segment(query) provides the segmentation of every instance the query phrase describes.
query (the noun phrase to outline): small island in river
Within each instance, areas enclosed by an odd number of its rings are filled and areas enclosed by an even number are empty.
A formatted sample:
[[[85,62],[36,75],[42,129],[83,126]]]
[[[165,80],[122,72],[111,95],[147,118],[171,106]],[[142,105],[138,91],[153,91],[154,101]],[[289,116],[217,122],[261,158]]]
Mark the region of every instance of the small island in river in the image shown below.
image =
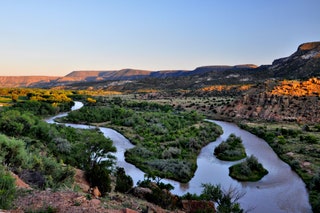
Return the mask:
[[[226,161],[234,161],[242,159],[246,157],[246,154],[245,149],[242,143],[242,139],[234,134],[230,134],[227,140],[219,144],[214,150],[214,154],[218,159]]]
[[[257,181],[263,178],[268,172],[262,165],[262,164],[258,162],[257,158],[252,155],[249,157],[244,161],[238,164],[232,165],[234,166],[229,167],[229,174],[231,177],[240,181]]]

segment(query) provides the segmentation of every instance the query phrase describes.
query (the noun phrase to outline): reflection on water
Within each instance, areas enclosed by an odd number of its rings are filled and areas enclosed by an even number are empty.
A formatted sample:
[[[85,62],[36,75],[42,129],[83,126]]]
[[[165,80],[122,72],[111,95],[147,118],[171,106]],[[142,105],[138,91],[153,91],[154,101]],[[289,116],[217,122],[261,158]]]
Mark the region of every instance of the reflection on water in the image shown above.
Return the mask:
[[[222,127],[224,132],[216,141],[209,144],[201,150],[197,160],[198,167],[193,178],[186,184],[170,180],[164,180],[163,182],[172,184],[175,188],[172,193],[183,196],[186,192],[200,194],[202,190],[201,185],[203,183],[221,184],[222,188],[226,190],[230,187],[235,187],[241,191],[246,192],[245,196],[239,200],[241,207],[247,210],[251,208],[251,212],[275,212],[279,213],[284,212],[311,212],[307,191],[304,182],[291,169],[287,164],[280,160],[266,142],[252,134],[239,128],[235,124],[219,121],[211,121],[216,123]],[[222,161],[214,157],[213,152],[214,148],[229,136],[232,133],[242,138],[248,156],[255,155],[258,159],[269,172],[264,178],[257,182],[239,182],[231,178],[228,173],[229,167],[238,162],[230,162]],[[124,159],[124,154],[125,150],[134,147],[127,139],[117,132],[108,128],[100,128],[104,135],[112,140],[117,148],[115,155],[117,158],[117,166],[123,167],[128,175],[130,175],[135,183],[140,180],[144,180],[144,173],[133,165],[128,163]],[[76,128],[96,128],[94,126],[66,124]],[[73,110],[81,108],[83,104],[76,102]],[[45,120],[50,123],[53,123],[56,117]],[[60,117],[65,116],[66,113],[57,116]]]

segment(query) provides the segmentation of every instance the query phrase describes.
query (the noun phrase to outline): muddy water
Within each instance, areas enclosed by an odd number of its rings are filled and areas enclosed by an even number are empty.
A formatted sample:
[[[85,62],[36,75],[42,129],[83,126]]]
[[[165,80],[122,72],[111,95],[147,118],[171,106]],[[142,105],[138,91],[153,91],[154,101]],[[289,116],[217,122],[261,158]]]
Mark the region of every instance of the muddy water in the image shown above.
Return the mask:
[[[198,167],[194,176],[189,183],[185,184],[170,180],[164,180],[163,182],[172,184],[175,188],[171,193],[182,195],[188,192],[193,193],[200,194],[202,189],[200,184],[204,183],[221,184],[222,188],[228,190],[231,186],[246,194],[239,200],[242,208],[251,212],[259,212],[257,213],[272,212],[280,213],[289,212],[311,212],[307,191],[304,183],[299,177],[287,164],[280,160],[277,156],[265,141],[231,123],[219,121],[210,121],[216,123],[222,127],[224,132],[216,141],[209,144],[201,150],[197,160]],[[264,178],[257,182],[239,182],[228,176],[228,168],[238,162],[229,162],[221,161],[213,156],[213,149],[232,133],[241,137],[248,156],[252,154],[258,158],[258,159],[269,172]],[[113,140],[114,144],[117,148],[117,152],[115,155],[117,158],[117,166],[123,167],[128,175],[132,177],[135,183],[144,178],[144,173],[133,165],[124,161],[124,151],[133,147],[129,140],[128,140],[119,133],[109,128],[100,128],[104,135]],[[94,128],[96,127],[84,125],[65,124],[77,128]],[[50,123],[54,123],[54,118],[65,116],[67,113],[45,120]],[[76,102],[73,110],[83,107],[81,102]]]

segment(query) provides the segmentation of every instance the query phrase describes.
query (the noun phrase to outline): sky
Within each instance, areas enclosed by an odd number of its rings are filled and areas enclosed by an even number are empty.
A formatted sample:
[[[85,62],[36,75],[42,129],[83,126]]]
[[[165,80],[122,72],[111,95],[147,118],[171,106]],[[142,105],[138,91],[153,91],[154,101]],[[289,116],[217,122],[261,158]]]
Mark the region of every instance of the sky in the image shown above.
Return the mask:
[[[192,70],[199,66],[220,65],[254,64],[259,65],[271,64],[273,60],[291,55],[303,42],[320,41],[320,0],[160,0],[0,0],[0,76],[40,75],[49,76],[63,76],[75,70],[117,70],[125,68],[131,68],[147,70],[174,70],[179,69]]]

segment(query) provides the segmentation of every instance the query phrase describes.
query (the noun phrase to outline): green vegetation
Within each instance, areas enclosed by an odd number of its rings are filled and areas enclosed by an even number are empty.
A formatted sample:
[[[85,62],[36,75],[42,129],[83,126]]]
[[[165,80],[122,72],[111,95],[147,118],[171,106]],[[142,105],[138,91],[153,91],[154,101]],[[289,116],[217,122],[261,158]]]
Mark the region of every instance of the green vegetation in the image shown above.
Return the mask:
[[[13,201],[15,197],[16,190],[15,183],[14,185],[15,179],[8,173],[10,172],[5,171],[3,167],[0,164],[0,209],[7,209],[11,207],[12,205],[12,201]]]
[[[257,158],[252,155],[249,157],[244,161],[238,164],[234,165],[229,168],[229,174],[231,177],[240,181],[257,181],[267,174],[269,174],[267,170],[263,168],[262,164],[258,162]]]
[[[214,154],[218,159],[228,161],[234,161],[242,159],[246,157],[245,149],[242,143],[242,139],[233,134],[230,134],[227,140],[219,144],[214,150]]]
[[[245,193],[240,191],[235,188],[231,187],[227,190],[222,189],[220,184],[215,185],[209,183],[203,184],[202,185],[203,189],[201,195],[192,194],[188,193],[182,196],[181,199],[192,200],[205,200],[213,202],[217,204],[216,211],[219,213],[243,213],[244,211],[238,202],[238,200],[242,198],[245,194]],[[207,211],[205,208],[203,212],[211,212],[213,211]]]
[[[304,180],[309,190],[309,199],[314,212],[319,212],[320,206],[320,189],[319,184],[320,160],[320,145],[319,124],[309,125],[287,124],[267,123],[269,124],[259,123],[242,123],[240,126],[250,132],[266,140],[269,144],[282,160],[289,164],[294,171]]]
[[[240,205],[238,202],[239,199],[244,196],[244,193],[240,192],[234,188],[230,188],[226,191],[222,190],[220,185],[204,184],[202,184],[203,189],[202,193],[202,197],[204,197],[206,201],[207,200],[212,201],[218,204],[217,211],[217,212],[222,213],[243,213],[244,211],[245,210],[241,209]]]
[[[143,101],[128,101],[118,98],[114,98],[110,100],[98,100],[96,104],[91,104],[71,113],[66,117],[60,120],[67,122],[78,123],[102,123],[117,130],[126,136],[130,141],[136,145],[133,149],[127,150],[125,154],[127,161],[135,165],[147,173],[162,177],[174,179],[183,182],[187,182],[192,178],[196,168],[196,158],[202,147],[215,140],[222,132],[221,128],[212,123],[203,121],[204,117],[196,112],[192,111],[175,110],[172,106]]]
[[[221,134],[221,129],[211,123],[204,122],[201,113],[208,115],[217,116],[217,110],[222,107],[228,105],[232,106],[234,99],[233,93],[227,93],[216,91],[209,93],[201,91],[179,90],[165,92],[130,94],[123,96],[127,100],[112,96],[100,96],[92,97],[93,94],[98,95],[103,91],[78,91],[34,89],[22,88],[12,89],[2,88],[0,94],[0,202],[4,201],[10,203],[10,197],[13,191],[8,190],[14,185],[10,181],[8,170],[23,177],[32,187],[44,188],[48,187],[56,189],[62,186],[71,185],[75,167],[85,170],[89,181],[93,186],[98,185],[104,195],[110,190],[110,178],[111,170],[116,175],[122,176],[112,169],[114,159],[106,154],[115,151],[110,140],[105,138],[97,129],[91,130],[82,130],[60,125],[48,124],[42,121],[43,117],[70,110],[73,104],[72,100],[82,100],[87,106],[77,112],[72,112],[68,118],[69,122],[107,126],[116,129],[127,137],[136,147],[126,152],[126,160],[136,165],[153,177],[170,178],[186,182],[192,177],[196,167],[196,158],[201,148]],[[320,134],[320,124],[299,125],[267,123],[269,124],[243,123],[241,127],[266,140],[281,159],[288,163],[302,178],[308,187],[311,205],[315,213],[320,209]],[[249,165],[242,165],[237,173],[247,173]],[[118,186],[126,185],[129,189],[130,182],[128,177],[125,183],[119,182]],[[101,156],[107,156],[107,160],[101,162]],[[93,153],[100,153],[94,157]],[[8,199],[2,200],[6,195]]]
[[[142,181],[138,181],[137,185],[144,188],[148,188],[152,191],[146,195],[146,200],[162,207],[162,208],[169,209],[176,209],[180,203],[180,199],[176,196],[171,194],[170,191],[171,190],[175,188],[170,184],[166,184],[162,183],[160,178],[148,175],[145,175],[145,179]]]
[[[85,171],[89,182],[94,186],[98,186],[100,190],[103,194],[110,190],[110,181],[108,182],[114,162],[114,157],[109,154],[116,151],[110,139],[105,138],[103,134],[97,129],[89,130],[84,130],[76,129],[62,125],[49,124],[42,120],[44,116],[53,115],[62,111],[69,111],[73,103],[68,96],[73,94],[66,91],[55,91],[32,89],[15,89],[9,90],[1,89],[0,93],[6,93],[15,94],[15,100],[8,105],[0,108],[0,172],[6,177],[6,171],[9,170],[17,174],[26,182],[33,187],[43,189],[48,187],[56,189],[67,186],[72,187],[74,172],[74,168],[78,168]],[[10,183],[7,180],[5,188]],[[8,179],[1,180],[0,183]]]
[[[29,112],[34,115],[43,117],[58,114],[56,113],[69,111],[74,104],[71,97],[75,96],[75,92],[64,90],[48,90],[42,89],[20,88],[12,88],[14,89],[6,88],[0,88],[0,102],[1,106],[13,106],[10,108],[23,112]]]
[[[1,153],[3,156],[3,164],[10,167],[21,176],[26,178],[25,180],[33,187],[44,188],[48,187],[53,188],[58,188],[65,185],[71,184],[73,180],[74,171],[73,167],[79,168],[85,170],[87,173],[88,179],[92,185],[96,185],[100,187],[102,193],[104,189],[109,190],[109,187],[102,187],[102,184],[106,184],[106,175],[100,178],[105,170],[109,177],[110,171],[110,167],[114,163],[110,160],[100,162],[95,158],[91,158],[96,150],[100,154],[95,156],[105,156],[110,151],[115,151],[114,147],[109,148],[104,146],[109,146],[113,144],[107,140],[97,140],[97,143],[104,142],[95,146],[93,141],[88,140],[87,136],[92,137],[93,140],[97,139],[100,134],[97,135],[94,131],[82,130],[76,133],[75,141],[69,142],[67,139],[57,136],[45,144],[41,140],[23,137],[23,140],[10,139],[5,136],[2,136],[1,141],[1,150],[9,150]],[[69,128],[69,130],[63,132],[64,127],[59,127],[62,135],[73,129]],[[92,174],[93,169],[101,172]],[[52,134],[56,129],[52,128],[50,134]],[[95,177],[95,179],[90,179],[91,175]],[[46,155],[40,154],[45,151]],[[69,165],[65,167],[64,162]],[[98,182],[97,178],[102,180]],[[105,139],[102,134],[101,138]]]
[[[126,174],[124,168],[117,167],[115,176],[116,178],[116,182],[115,191],[121,192],[123,193],[127,193],[133,186],[133,181],[131,177],[127,175]]]

